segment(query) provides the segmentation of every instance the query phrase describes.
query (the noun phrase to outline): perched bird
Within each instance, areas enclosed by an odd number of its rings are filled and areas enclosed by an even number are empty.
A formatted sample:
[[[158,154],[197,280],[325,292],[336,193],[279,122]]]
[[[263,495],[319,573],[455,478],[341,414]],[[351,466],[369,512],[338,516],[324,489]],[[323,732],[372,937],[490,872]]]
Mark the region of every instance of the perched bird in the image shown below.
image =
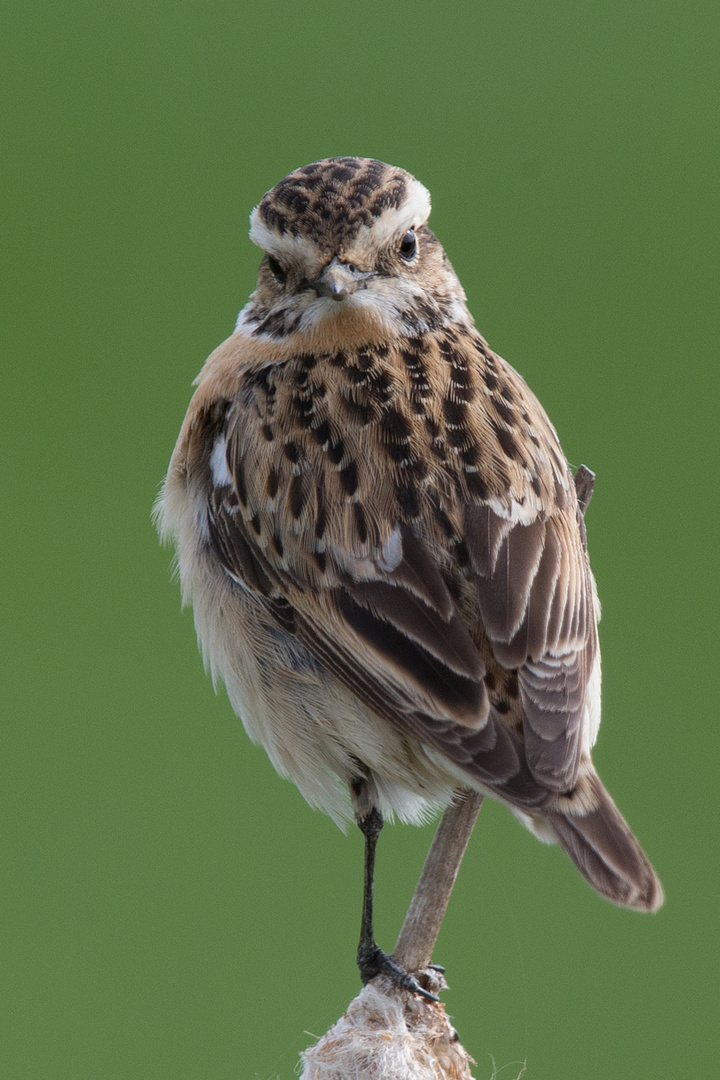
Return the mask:
[[[410,173],[375,160],[340,156],[298,168],[269,191],[251,214],[250,238],[264,251],[256,289],[241,312],[234,333],[206,360],[180,434],[156,511],[161,535],[174,541],[184,598],[192,602],[199,641],[214,678],[222,681],[250,737],[263,745],[278,773],[293,780],[307,801],[341,823],[353,813],[364,832],[369,868],[384,815],[417,824],[452,801],[455,791],[472,787],[501,801],[542,840],[560,843],[595,890],[618,905],[655,911],[664,897],[653,869],[598,777],[590,757],[600,721],[599,609],[573,477],[546,412],[518,373],[491,350],[472,322],[463,289],[440,243],[428,227],[430,194]],[[376,946],[365,922],[358,956],[364,980],[382,969],[417,989]]]

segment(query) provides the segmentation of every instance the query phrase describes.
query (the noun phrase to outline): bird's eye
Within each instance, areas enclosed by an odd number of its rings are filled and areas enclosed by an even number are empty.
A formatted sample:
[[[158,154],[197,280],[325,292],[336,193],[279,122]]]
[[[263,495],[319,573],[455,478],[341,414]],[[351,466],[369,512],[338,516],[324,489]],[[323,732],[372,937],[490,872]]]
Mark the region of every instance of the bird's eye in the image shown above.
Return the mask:
[[[400,244],[399,251],[401,257],[406,261],[411,261],[415,256],[417,252],[417,241],[415,231],[412,229],[406,232]]]
[[[268,254],[267,257],[268,267],[275,278],[280,284],[284,284],[287,278],[287,271],[282,266],[276,258]]]

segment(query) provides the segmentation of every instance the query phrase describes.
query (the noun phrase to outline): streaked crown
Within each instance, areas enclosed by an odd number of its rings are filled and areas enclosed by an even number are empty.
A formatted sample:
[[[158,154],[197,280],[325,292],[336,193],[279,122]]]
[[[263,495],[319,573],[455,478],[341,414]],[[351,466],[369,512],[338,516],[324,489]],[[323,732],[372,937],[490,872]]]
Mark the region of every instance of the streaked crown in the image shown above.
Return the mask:
[[[306,165],[287,175],[266,194],[251,215],[250,238],[263,250],[272,251],[279,239],[310,239],[320,250],[335,251],[350,244],[364,229],[387,235],[424,224],[430,214],[430,195],[412,175],[401,169],[373,159],[350,157],[334,157]]]

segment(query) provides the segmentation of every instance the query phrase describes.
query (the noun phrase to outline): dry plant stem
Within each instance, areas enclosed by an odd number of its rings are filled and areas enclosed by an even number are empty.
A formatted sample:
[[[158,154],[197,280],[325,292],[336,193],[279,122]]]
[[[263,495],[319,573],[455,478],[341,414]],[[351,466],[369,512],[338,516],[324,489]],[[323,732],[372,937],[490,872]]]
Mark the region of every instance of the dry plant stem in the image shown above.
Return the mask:
[[[452,889],[483,800],[482,793],[468,790],[462,793],[462,797],[445,811],[435,835],[393,953],[395,960],[410,973],[424,970],[431,961],[433,949],[443,920]]]
[[[591,499],[594,487],[595,475],[586,465],[580,465],[574,475],[574,479],[578,501],[581,511],[584,517],[588,505]]]

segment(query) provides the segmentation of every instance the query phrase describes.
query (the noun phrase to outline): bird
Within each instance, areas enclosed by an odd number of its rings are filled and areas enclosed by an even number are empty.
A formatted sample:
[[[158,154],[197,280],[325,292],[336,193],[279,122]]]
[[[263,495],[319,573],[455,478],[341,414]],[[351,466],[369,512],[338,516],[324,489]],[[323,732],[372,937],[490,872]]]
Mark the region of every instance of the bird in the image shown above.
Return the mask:
[[[279,775],[292,779],[306,801],[343,826],[354,818],[365,835],[364,901],[358,962],[364,983],[382,970],[399,985],[423,993],[417,981],[376,945],[372,931],[372,885],[375,845],[384,819],[421,824],[470,788],[503,802],[538,839],[560,844],[595,891],[619,906],[653,912],[663,903],[662,887],[649,861],[597,774],[591,756],[601,716],[600,605],[588,559],[585,523],[571,470],[547,413],[521,376],[491,349],[474,324],[461,283],[429,225],[430,194],[409,172],[371,158],[334,157],[296,168],[269,190],[250,214],[250,238],[262,251],[257,283],[230,337],[209,356],[199,376],[155,509],[161,539],[173,543],[183,598],[192,604],[199,645],[216,684],[221,681],[250,738],[263,746]]]

